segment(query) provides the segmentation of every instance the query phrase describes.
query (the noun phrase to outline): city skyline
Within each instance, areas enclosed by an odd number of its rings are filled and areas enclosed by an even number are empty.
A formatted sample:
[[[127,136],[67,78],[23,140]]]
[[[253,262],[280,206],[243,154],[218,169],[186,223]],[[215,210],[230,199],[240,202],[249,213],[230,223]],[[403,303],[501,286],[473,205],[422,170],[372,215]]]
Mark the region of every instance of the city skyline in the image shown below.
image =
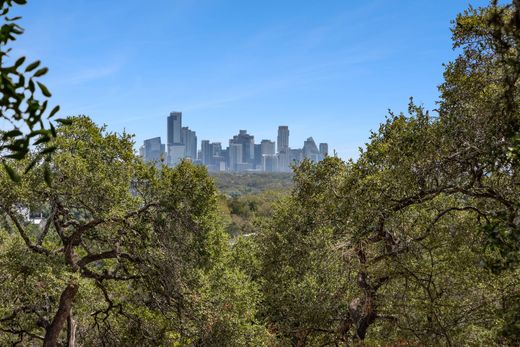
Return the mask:
[[[184,126],[182,122],[183,114],[179,111],[173,111],[167,116],[166,127],[166,144],[162,144],[162,136],[145,139],[139,149],[139,154],[144,161],[159,165],[164,164],[172,167],[177,165],[182,160],[187,159],[197,164],[203,165],[213,172],[243,172],[247,171],[260,172],[290,172],[292,164],[297,164],[306,159],[316,162],[323,160],[329,153],[329,144],[321,141],[318,146],[311,135],[304,142],[302,148],[294,148],[290,146],[290,131],[288,125],[278,125],[277,142],[264,138],[255,143],[255,137],[245,129],[239,129],[238,133],[228,140],[228,145],[225,149],[221,142],[204,139],[200,140],[200,151],[198,145],[196,131]]]

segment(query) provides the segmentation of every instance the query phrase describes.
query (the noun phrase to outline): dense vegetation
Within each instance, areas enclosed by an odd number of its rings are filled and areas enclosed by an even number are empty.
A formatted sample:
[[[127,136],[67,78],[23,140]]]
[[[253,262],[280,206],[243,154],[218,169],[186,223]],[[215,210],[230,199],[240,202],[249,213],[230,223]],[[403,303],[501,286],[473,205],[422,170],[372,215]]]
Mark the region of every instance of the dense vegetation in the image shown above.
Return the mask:
[[[292,187],[293,181],[292,182],[293,175],[289,173],[214,173],[210,175],[214,178],[218,190],[225,195],[234,197],[244,195],[261,193],[267,190],[278,191],[282,191],[287,190]]]
[[[135,156],[131,135],[110,133],[86,117],[73,117],[56,129],[56,135],[22,158],[1,158],[17,171],[32,163],[33,169],[14,181],[7,171],[0,171],[0,345],[91,346],[420,346],[425,345],[516,346],[520,340],[520,125],[519,93],[520,59],[520,3],[510,5],[491,4],[483,9],[470,9],[456,18],[453,29],[454,46],[462,51],[458,58],[446,66],[438,109],[433,116],[411,102],[407,114],[390,114],[354,162],[331,157],[317,164],[306,161],[294,169],[291,185],[282,177],[268,184],[269,176],[217,177],[222,194],[204,168],[184,162],[172,169],[147,166]],[[44,211],[45,219],[41,225],[30,224],[26,211]],[[235,178],[252,182],[243,190],[233,188]],[[53,156],[45,162],[39,155],[49,147],[53,148]]]

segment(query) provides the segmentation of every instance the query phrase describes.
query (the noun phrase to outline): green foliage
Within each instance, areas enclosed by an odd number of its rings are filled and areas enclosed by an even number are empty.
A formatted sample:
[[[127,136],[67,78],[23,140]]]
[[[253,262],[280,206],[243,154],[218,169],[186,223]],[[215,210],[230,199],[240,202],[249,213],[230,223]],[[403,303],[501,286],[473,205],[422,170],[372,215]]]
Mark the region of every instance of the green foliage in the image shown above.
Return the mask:
[[[244,235],[248,235],[256,233],[261,226],[262,222],[272,217],[275,208],[279,200],[288,194],[289,190],[267,190],[262,192],[230,197],[220,196],[220,212],[223,216],[226,229],[229,235],[233,236]]]
[[[20,160],[26,157],[29,153],[31,146],[47,143],[56,135],[54,127],[50,119],[60,110],[58,105],[48,112],[48,99],[52,96],[46,85],[36,80],[45,75],[49,69],[40,66],[40,61],[36,61],[25,66],[26,57],[13,58],[8,55],[12,49],[11,44],[17,37],[23,33],[23,29],[17,24],[20,17],[9,18],[9,13],[13,4],[23,5],[27,2],[23,0],[0,0],[0,15],[3,21],[0,32],[0,118],[10,125],[0,132],[0,159],[10,178],[15,181],[20,181],[20,176],[18,172],[6,159],[13,159]],[[28,171],[38,161],[44,158],[48,161],[53,150],[52,146],[38,152],[32,162],[27,163],[23,170]],[[42,100],[38,100],[40,96],[44,96]]]
[[[71,336],[84,346],[268,346],[383,345],[514,346],[519,342],[520,275],[520,186],[518,162],[520,49],[520,5],[499,5],[493,1],[487,8],[470,9],[456,18],[453,30],[454,46],[461,49],[460,57],[446,66],[438,112],[433,116],[410,101],[408,114],[391,114],[370,137],[358,160],[346,162],[331,156],[319,163],[305,161],[290,175],[208,175],[205,168],[183,162],[175,168],[147,166],[134,155],[132,135],[111,133],[84,116],[62,120],[52,136],[21,156],[2,157],[7,169],[0,174],[0,344],[72,345]],[[42,211],[45,220],[39,227],[28,220],[27,211]],[[34,62],[25,69],[36,79],[47,72]],[[43,96],[49,96],[47,89],[32,81],[33,90],[37,84]],[[33,168],[21,177],[17,173],[28,166]],[[41,156],[52,152],[52,159],[44,161]],[[24,136],[16,130],[7,136]]]
[[[462,47],[462,53],[454,62],[447,65],[438,115],[434,117],[410,102],[408,115],[392,113],[375,133],[356,162],[341,163],[328,159],[318,164],[304,163],[295,171],[295,184],[290,198],[262,234],[259,242],[262,279],[265,302],[262,313],[267,323],[280,339],[299,345],[365,340],[376,346],[388,341],[404,344],[439,345],[514,345],[517,339],[518,263],[520,248],[520,187],[518,162],[515,156],[520,126],[518,79],[520,75],[520,9],[517,4],[502,6],[492,3],[488,8],[472,9],[457,17],[453,31],[455,47]],[[305,307],[312,307],[313,315],[305,312]],[[320,289],[329,294],[320,297]]]
[[[0,246],[0,257],[5,264],[0,275],[13,285],[2,287],[0,329],[8,334],[5,341],[31,343],[41,339],[51,345],[64,342],[66,333],[75,331],[78,344],[119,346],[134,345],[149,346],[213,342],[218,345],[265,345],[270,337],[263,326],[255,321],[256,306],[260,296],[257,287],[236,265],[232,266],[228,239],[217,217],[217,192],[205,169],[185,162],[173,169],[146,166],[134,155],[132,137],[127,134],[115,134],[97,126],[87,117],[69,118],[69,125],[57,127],[57,137],[48,145],[56,148],[50,164],[38,162],[33,169],[16,184],[3,173],[0,177],[0,212],[4,230]],[[23,215],[24,210],[48,210],[43,224],[39,227],[30,224]],[[40,180],[43,169],[52,171],[52,186]],[[11,301],[16,286],[22,286],[18,300]],[[63,324],[69,318],[78,324],[75,330]],[[12,165],[24,165],[23,160]]]
[[[211,174],[215,181],[216,185],[220,192],[227,196],[237,197],[242,195],[257,194],[267,190],[275,191],[286,190],[292,186],[292,174],[288,173],[215,173]]]

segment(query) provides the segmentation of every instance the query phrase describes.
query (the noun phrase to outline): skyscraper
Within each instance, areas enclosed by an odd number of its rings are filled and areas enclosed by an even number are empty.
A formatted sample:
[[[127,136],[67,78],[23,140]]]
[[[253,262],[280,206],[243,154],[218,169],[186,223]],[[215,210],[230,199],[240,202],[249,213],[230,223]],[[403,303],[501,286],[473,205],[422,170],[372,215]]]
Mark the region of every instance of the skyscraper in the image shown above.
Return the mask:
[[[262,170],[265,172],[277,172],[278,170],[278,158],[276,155],[272,154],[264,154],[262,158]]]
[[[261,142],[261,155],[274,155],[275,153],[276,148],[275,147],[275,143],[276,142],[265,139],[264,138]]]
[[[168,158],[167,162],[168,166],[173,167],[180,163],[180,161],[186,157],[185,152],[186,154],[186,146],[183,144],[174,144],[172,145],[168,145],[168,154],[167,158]]]
[[[203,164],[206,165],[210,165],[211,163],[212,153],[212,149],[209,140],[202,140],[201,145],[201,159]]]
[[[187,127],[182,127],[181,132],[181,143],[185,145],[186,150],[185,157],[192,158],[190,159],[194,160],[197,158],[197,139],[196,132],[191,130]]]
[[[154,138],[148,139],[144,141],[144,147],[143,154],[144,154],[143,158],[145,162],[153,162],[160,163],[161,160],[164,159],[165,151],[165,145],[161,143],[161,137],[156,137]]]
[[[242,147],[242,158],[241,163],[247,163],[253,165],[254,163],[254,136],[247,133],[247,130],[240,130],[238,135],[236,135],[230,140],[229,144],[240,144]]]
[[[304,143],[303,150],[303,154],[305,158],[310,160],[316,162],[320,161],[320,151],[319,151],[313,138],[309,137]]]
[[[232,171],[237,171],[240,164],[243,164],[242,160],[243,156],[243,147],[241,144],[237,143],[230,143],[229,148],[229,169]]]
[[[279,126],[278,131],[277,146],[278,144],[278,153],[287,152],[288,152],[289,148],[289,131],[288,126]]]
[[[261,148],[261,144],[255,144],[254,147],[254,168],[260,170],[262,167],[262,159]]]
[[[182,143],[181,133],[182,125],[182,112],[171,112],[167,119],[167,144],[169,145],[178,144]]]
[[[319,150],[322,157],[322,158],[326,158],[324,157],[328,156],[328,144],[326,143],[320,143],[319,146]]]

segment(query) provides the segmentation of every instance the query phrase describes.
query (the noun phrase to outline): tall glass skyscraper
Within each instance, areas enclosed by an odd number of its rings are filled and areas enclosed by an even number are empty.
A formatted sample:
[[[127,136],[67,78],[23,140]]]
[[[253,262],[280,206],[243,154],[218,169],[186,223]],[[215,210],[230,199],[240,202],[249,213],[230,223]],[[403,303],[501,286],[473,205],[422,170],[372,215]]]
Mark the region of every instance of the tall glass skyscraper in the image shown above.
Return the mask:
[[[182,125],[182,112],[171,112],[167,119],[167,144],[169,145],[178,144],[182,143],[181,133]]]
[[[278,131],[277,143],[278,149],[278,153],[287,152],[288,152],[289,148],[289,131],[288,126],[279,126]]]
[[[143,158],[145,162],[156,162],[159,166],[161,160],[164,159],[165,151],[165,145],[161,143],[161,137],[156,137],[154,138],[148,139],[144,141],[143,152]]]

